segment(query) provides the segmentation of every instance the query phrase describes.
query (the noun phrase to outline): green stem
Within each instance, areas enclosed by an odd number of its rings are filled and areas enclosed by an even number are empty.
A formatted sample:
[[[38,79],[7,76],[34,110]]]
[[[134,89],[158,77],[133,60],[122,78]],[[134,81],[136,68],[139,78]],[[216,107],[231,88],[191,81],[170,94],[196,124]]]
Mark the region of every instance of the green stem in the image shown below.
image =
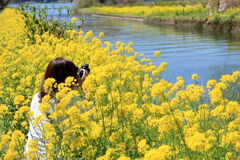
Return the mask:
[[[185,140],[184,137],[183,133],[177,120],[172,109],[168,100],[162,92],[162,95],[165,100],[168,104],[170,110],[175,121],[175,122],[177,125],[179,131],[182,139],[185,147],[187,150],[187,152],[189,156],[190,160],[192,159],[189,148],[188,148]]]

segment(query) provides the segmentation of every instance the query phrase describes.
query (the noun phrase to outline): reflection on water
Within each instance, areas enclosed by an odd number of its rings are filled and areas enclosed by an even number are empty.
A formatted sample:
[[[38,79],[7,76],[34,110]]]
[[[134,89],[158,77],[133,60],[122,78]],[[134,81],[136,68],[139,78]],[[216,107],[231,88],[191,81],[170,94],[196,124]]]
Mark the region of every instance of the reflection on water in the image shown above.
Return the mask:
[[[134,43],[133,49],[138,53],[144,53],[146,58],[152,58],[155,51],[161,51],[162,57],[154,61],[157,66],[162,62],[167,62],[168,66],[163,76],[164,79],[170,82],[175,82],[176,77],[182,76],[187,84],[191,83],[191,75],[197,73],[200,77],[200,83],[205,85],[208,80],[213,79],[219,79],[224,74],[230,74],[234,71],[239,70],[240,66],[239,62],[240,58],[240,35],[227,33],[222,33],[210,31],[205,31],[193,30],[185,28],[178,28],[171,26],[163,26],[147,24],[140,22],[126,21],[115,19],[85,15],[85,21],[81,28],[86,32],[92,30],[96,36],[101,32],[105,32],[105,36],[101,41],[110,41],[114,46],[117,40],[125,43],[132,42]],[[66,6],[72,6],[72,3],[57,4],[56,2],[55,7]],[[79,19],[83,15],[75,15]],[[80,20],[76,22],[81,26],[81,22]],[[52,3],[47,5],[52,6]]]

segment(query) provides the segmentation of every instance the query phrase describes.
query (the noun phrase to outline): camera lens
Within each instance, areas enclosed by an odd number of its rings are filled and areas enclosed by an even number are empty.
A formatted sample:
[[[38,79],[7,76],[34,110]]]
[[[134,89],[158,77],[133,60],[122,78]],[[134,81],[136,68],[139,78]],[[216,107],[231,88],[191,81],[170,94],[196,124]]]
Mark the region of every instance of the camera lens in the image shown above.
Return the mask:
[[[80,69],[83,69],[89,72],[87,73],[90,73],[90,68],[89,70],[88,64],[84,64],[81,68],[78,68],[78,72],[80,77],[84,76],[83,75],[83,71]]]

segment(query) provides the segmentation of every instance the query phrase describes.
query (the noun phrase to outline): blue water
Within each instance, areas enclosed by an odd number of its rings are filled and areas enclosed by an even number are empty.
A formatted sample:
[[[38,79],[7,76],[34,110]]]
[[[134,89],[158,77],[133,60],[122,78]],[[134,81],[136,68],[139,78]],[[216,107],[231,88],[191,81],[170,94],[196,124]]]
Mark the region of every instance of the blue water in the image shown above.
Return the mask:
[[[145,54],[145,58],[153,58],[154,51],[161,51],[162,55],[159,59],[154,60],[155,65],[159,65],[162,61],[168,63],[167,69],[162,78],[170,82],[175,82],[177,76],[183,77],[186,85],[192,83],[191,78],[191,74],[197,74],[200,76],[199,83],[205,85],[208,80],[213,79],[219,80],[223,74],[232,74],[233,71],[240,70],[240,39],[238,35],[229,33],[223,33],[211,31],[201,31],[191,30],[184,28],[176,28],[169,26],[164,26],[144,24],[143,22],[127,21],[116,19],[99,17],[87,15],[75,15],[78,19],[84,16],[85,20],[83,25],[79,19],[77,22],[85,32],[92,30],[96,36],[101,32],[105,32],[105,36],[101,41],[108,41],[115,45],[116,41],[120,41],[126,44],[130,41],[134,43],[133,49],[140,54]],[[72,6],[72,3],[54,3],[55,7],[66,6]],[[34,6],[38,4],[30,4]],[[63,15],[66,16],[63,10]],[[52,4],[48,4],[47,5],[52,6]]]

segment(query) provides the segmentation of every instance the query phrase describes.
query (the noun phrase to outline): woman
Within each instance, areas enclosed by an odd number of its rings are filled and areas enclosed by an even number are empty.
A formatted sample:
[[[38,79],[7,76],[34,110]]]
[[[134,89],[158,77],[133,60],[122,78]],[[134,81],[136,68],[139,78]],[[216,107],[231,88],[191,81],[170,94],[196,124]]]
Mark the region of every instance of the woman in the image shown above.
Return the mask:
[[[40,112],[39,109],[39,105],[41,104],[43,97],[49,94],[44,88],[44,82],[49,78],[53,78],[55,79],[57,84],[64,83],[66,78],[71,76],[72,77],[77,80],[76,83],[77,88],[82,87],[82,84],[88,74],[87,70],[81,69],[82,73],[83,71],[83,75],[81,78],[79,75],[77,66],[71,61],[60,57],[54,59],[48,64],[43,80],[42,85],[39,92],[35,94],[32,100],[30,108],[30,111],[33,111],[34,113],[33,119],[42,115],[44,117],[40,124],[39,123],[37,128],[33,123],[33,120],[31,120],[28,135],[28,140],[26,146],[26,152],[28,155],[28,157],[35,156],[33,151],[29,151],[29,146],[27,145],[32,145],[33,141],[31,140],[37,140],[37,147],[38,149],[37,154],[40,156],[37,158],[41,158],[45,159],[46,158],[46,154],[45,147],[47,142],[43,140],[42,139],[42,134],[43,136],[42,129],[44,124],[49,123],[49,121],[46,115],[46,114]],[[54,92],[49,95],[54,98]]]

